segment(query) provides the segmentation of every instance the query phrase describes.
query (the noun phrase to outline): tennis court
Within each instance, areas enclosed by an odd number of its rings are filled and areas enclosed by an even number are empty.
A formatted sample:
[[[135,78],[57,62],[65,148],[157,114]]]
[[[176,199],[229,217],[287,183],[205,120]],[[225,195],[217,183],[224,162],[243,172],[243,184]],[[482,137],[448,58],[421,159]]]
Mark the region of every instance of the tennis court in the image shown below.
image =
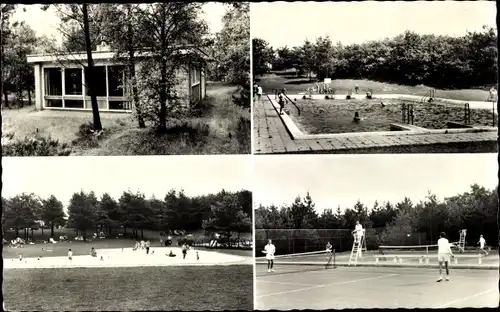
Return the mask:
[[[274,272],[268,273],[265,259],[257,258],[256,263],[256,309],[278,309],[282,310],[297,309],[387,308],[430,308],[499,307],[498,273],[498,254],[486,257],[497,264],[496,269],[491,265],[483,265],[484,269],[466,269],[451,265],[450,281],[437,282],[438,272],[434,265],[419,265],[418,262],[409,267],[403,265],[379,266],[372,265],[368,266],[347,267],[345,262],[346,254],[342,253],[335,256],[335,264],[327,267],[328,257],[323,254],[312,255],[304,259],[300,257],[276,257]],[[365,265],[369,265],[371,256],[367,254],[364,258]]]

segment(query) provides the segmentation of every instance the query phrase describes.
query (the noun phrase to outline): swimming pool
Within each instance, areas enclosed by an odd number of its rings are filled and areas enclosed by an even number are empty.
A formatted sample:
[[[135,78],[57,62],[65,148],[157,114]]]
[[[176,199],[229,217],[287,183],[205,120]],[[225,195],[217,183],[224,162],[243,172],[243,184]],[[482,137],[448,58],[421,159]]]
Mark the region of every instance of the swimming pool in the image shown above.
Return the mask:
[[[287,112],[298,127],[304,134],[315,134],[390,131],[390,123],[402,123],[402,103],[413,104],[414,112],[414,126],[422,127],[428,129],[446,129],[448,122],[453,121],[461,123],[464,121],[464,105],[433,103],[421,103],[406,101],[399,99],[353,99],[349,100],[341,99],[301,99],[291,96],[300,110],[300,115],[297,108],[290,104],[286,108]],[[480,109],[471,109],[471,126],[492,126],[492,110]],[[355,112],[359,113],[360,121],[354,121]]]

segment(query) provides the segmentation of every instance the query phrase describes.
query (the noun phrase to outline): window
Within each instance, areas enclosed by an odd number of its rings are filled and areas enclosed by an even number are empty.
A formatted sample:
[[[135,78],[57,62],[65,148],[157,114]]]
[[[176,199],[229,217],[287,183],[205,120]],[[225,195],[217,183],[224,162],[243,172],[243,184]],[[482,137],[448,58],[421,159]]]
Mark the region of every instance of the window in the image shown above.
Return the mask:
[[[196,68],[192,68],[191,71],[191,84],[196,84],[200,82],[200,71]]]
[[[128,109],[128,107],[126,107],[127,102],[121,101],[110,101],[109,104],[109,109],[116,110],[121,110]]]
[[[109,96],[123,96],[125,95],[124,90],[124,82],[125,67],[123,66],[108,66],[108,92]]]
[[[68,95],[82,95],[82,70],[79,68],[68,68],[64,70],[65,76],[65,94]]]
[[[65,108],[84,108],[84,105],[83,100],[71,100],[65,99],[64,105],[65,103]]]
[[[64,106],[62,104],[62,100],[58,99],[48,99],[46,103],[46,107],[60,107]]]
[[[93,81],[95,89],[95,95],[98,96],[107,96],[106,91],[106,67],[104,66],[96,66],[98,67],[94,67],[94,74]],[[88,68],[85,69],[86,91],[86,96],[90,96],[88,89],[88,82],[91,77],[90,76],[88,72]]]
[[[46,93],[47,95],[58,96],[62,96],[62,78],[61,69],[59,68],[46,68],[45,70],[46,88]]]

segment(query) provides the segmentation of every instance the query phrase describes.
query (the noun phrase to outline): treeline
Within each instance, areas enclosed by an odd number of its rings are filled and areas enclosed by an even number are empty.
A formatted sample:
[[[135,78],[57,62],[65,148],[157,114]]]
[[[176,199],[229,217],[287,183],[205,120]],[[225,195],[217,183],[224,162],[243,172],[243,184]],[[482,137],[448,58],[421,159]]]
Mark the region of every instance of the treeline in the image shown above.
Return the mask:
[[[0,58],[2,73],[0,84],[0,95],[5,106],[9,108],[9,94],[14,94],[18,105],[22,107],[24,103],[25,96],[28,101],[28,106],[32,104],[31,98],[34,91],[34,69],[32,64],[28,64],[27,59],[27,55],[45,52],[54,44],[47,36],[37,36],[35,30],[23,22],[12,22],[10,20],[16,9],[16,4],[0,4],[0,9],[2,13],[1,21],[2,39],[0,43]]]
[[[269,237],[258,237],[274,235],[281,232],[276,230],[262,231],[258,229],[296,229],[297,231],[283,231],[273,239],[281,240],[282,248],[290,248],[286,245],[295,240],[300,246],[307,245],[312,246],[320,244],[322,249],[327,240],[331,240],[335,247],[345,250],[351,248],[352,238],[351,232],[354,228],[356,221],[360,222],[366,230],[366,238],[369,249],[374,249],[381,245],[413,245],[436,244],[440,232],[447,232],[450,241],[458,241],[460,229],[467,229],[468,244],[473,245],[478,241],[480,233],[484,235],[490,246],[496,246],[498,242],[497,214],[498,210],[498,187],[494,190],[488,190],[474,183],[469,191],[440,201],[433,194],[429,194],[425,200],[414,203],[408,198],[396,203],[386,202],[382,204],[375,202],[373,207],[369,208],[359,201],[351,208],[324,209],[320,214],[316,211],[314,202],[308,193],[304,198],[297,197],[292,204],[280,207],[272,206],[261,206],[256,209],[255,214],[256,242],[257,248]],[[336,231],[323,230],[325,229],[341,229]]]
[[[41,198],[33,193],[25,193],[9,198],[2,198],[2,229],[14,229],[17,238],[22,230],[25,240],[29,239],[29,229],[33,240],[33,229],[51,228],[50,237],[53,237],[55,227],[63,226],[75,229],[86,240],[89,232],[104,233],[108,236],[121,233],[127,236],[127,232],[136,238],[143,237],[143,230],[150,230],[167,232],[177,230],[194,231],[202,228],[209,232],[219,232],[226,233],[228,238],[235,233],[250,233],[252,226],[252,193],[246,190],[235,192],[220,191],[220,193],[189,197],[182,191],[170,190],[162,200],[154,197],[146,198],[143,193],[126,191],[117,200],[105,193],[99,198],[92,192],[77,191],[72,195],[65,213],[63,203],[52,195],[46,199]]]
[[[266,63],[273,64],[273,70],[297,69],[297,74],[311,77],[310,73],[315,73],[318,80],[322,80],[326,77],[337,79],[367,79],[409,85],[417,85],[421,84],[439,88],[466,88],[492,86],[497,84],[498,57],[497,44],[497,34],[495,29],[483,26],[483,32],[468,32],[465,36],[458,37],[431,35],[422,35],[409,31],[395,37],[377,41],[372,41],[361,44],[342,45],[341,43],[334,44],[329,37],[318,37],[314,43],[306,40],[302,46],[292,48],[282,47],[275,50],[265,41],[261,39],[253,39],[253,47],[254,73],[258,75],[266,73],[268,69]]]

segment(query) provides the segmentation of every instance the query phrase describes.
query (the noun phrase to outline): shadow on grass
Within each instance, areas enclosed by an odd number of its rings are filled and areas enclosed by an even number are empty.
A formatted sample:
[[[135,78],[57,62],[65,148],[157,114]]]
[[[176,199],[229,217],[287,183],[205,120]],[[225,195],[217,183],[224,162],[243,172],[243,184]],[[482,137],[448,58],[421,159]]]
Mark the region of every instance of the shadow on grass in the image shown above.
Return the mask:
[[[288,81],[283,84],[290,85],[294,85],[307,84],[315,82],[314,80],[304,79],[297,79],[299,80]]]

